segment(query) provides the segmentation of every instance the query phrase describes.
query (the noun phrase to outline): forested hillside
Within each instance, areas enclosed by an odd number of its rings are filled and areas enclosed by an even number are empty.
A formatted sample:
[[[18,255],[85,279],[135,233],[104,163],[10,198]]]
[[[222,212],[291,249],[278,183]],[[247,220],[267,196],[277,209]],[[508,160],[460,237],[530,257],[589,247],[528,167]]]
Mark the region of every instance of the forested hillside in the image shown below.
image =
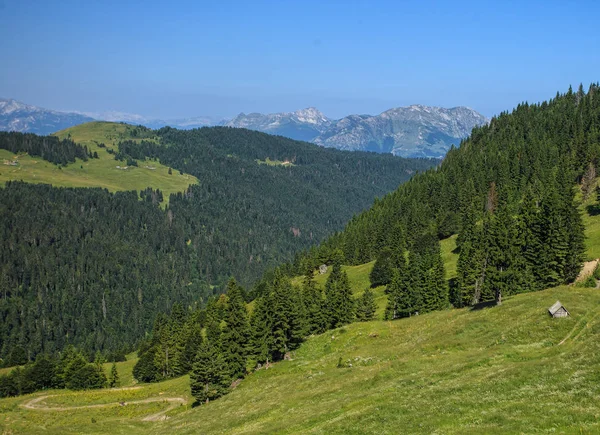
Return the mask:
[[[386,262],[387,250],[394,252],[394,268],[400,271],[392,308],[408,315],[428,306],[423,300],[432,294],[428,289],[436,273],[433,263],[421,264],[416,257],[427,251],[422,242],[429,234],[441,239],[458,233],[458,274],[439,307],[448,302],[460,306],[491,300],[501,301],[502,296],[551,286],[572,281],[579,271],[583,252],[583,232],[581,218],[576,208],[574,184],[579,183],[584,198],[591,194],[592,185],[600,159],[600,97],[598,85],[593,84],[586,93],[581,86],[577,92],[570,91],[542,104],[521,104],[511,113],[503,113],[492,119],[489,125],[478,128],[456,149],[451,150],[440,167],[419,175],[375,204],[371,210],[355,217],[343,231],[297,261],[292,269],[299,273],[328,259],[336,249],[342,250],[345,264],[359,264],[378,259]]]
[[[600,155],[600,104],[597,85],[592,85],[588,91],[568,92],[540,105],[521,104],[512,114],[504,113],[473,133],[458,149],[453,149],[440,167],[418,175],[350,222],[344,231],[297,259],[295,265],[287,265],[264,277],[253,289],[254,299],[250,317],[244,305],[243,290],[233,280],[229,283],[227,295],[212,301],[205,310],[189,313],[177,308],[170,316],[157,318],[151,339],[142,346],[134,374],[140,381],[156,381],[190,372],[191,393],[200,403],[217,398],[229,392],[229,385],[253,370],[274,361],[287,359],[307,336],[338,328],[353,322],[372,319],[377,309],[373,291],[366,289],[359,298],[354,296],[343,264],[360,264],[375,260],[370,276],[372,288],[386,286],[387,302],[384,318],[391,320],[449,308],[490,303],[500,305],[507,296],[573,282],[581,269],[585,250],[583,221],[578,204],[578,189],[586,200],[593,192]],[[456,277],[448,284],[439,240],[458,233],[456,249],[459,253]],[[157,154],[153,145],[141,143],[121,150],[133,157]],[[315,269],[323,262],[333,265],[323,290],[314,280]],[[301,286],[294,285],[286,274],[305,275]],[[348,368],[353,366],[340,358],[337,368]],[[207,333],[200,339],[202,328]]]
[[[292,259],[294,254],[341,228],[352,215],[368,207],[376,196],[384,195],[417,171],[426,169],[437,162],[405,159],[368,153],[342,152],[255,132],[227,128],[180,131],[170,129],[156,130],[93,122],[89,128],[79,127],[60,133],[61,140],[14,133],[10,136],[19,145],[13,150],[40,155],[46,152],[45,144],[53,143],[88,152],[68,138],[80,137],[97,153],[105,171],[131,177],[133,188],[141,178],[158,182],[191,173],[197,176],[197,184],[167,198],[161,189],[110,193],[101,189],[57,188],[11,181],[0,192],[0,232],[3,250],[0,254],[0,356],[7,365],[20,364],[42,352],[55,352],[72,343],[87,352],[129,349],[150,330],[156,314],[170,310],[176,301],[187,309],[203,305],[209,296],[221,292],[230,275],[249,286],[267,268]],[[157,178],[147,178],[160,165],[166,173]],[[62,163],[62,148],[51,148]],[[81,158],[68,166],[84,167]],[[162,162],[145,160],[146,155]]]

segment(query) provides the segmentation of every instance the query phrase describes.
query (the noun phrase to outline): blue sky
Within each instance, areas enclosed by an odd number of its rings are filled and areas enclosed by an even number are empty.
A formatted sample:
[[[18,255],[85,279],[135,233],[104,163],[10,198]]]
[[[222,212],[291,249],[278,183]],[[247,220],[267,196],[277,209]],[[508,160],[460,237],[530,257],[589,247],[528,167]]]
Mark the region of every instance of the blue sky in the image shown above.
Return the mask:
[[[94,111],[116,110],[154,117],[171,118],[207,115],[229,117],[238,113],[290,111],[314,105],[330,117],[340,117],[352,113],[377,113],[392,107],[414,104],[446,106],[467,105],[489,116],[511,108],[522,101],[541,101],[570,86],[600,81],[600,2],[596,1],[374,1],[194,1],[0,0],[0,96],[14,98],[36,105],[65,110]]]

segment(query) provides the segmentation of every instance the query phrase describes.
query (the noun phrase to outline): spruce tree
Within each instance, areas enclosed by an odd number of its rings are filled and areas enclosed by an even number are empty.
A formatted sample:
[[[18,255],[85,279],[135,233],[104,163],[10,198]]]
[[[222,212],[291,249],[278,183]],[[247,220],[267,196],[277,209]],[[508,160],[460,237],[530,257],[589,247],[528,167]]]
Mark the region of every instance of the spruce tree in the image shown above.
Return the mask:
[[[291,350],[296,349],[301,342],[304,335],[304,320],[302,316],[301,304],[297,292],[292,286],[288,277],[279,275],[275,279],[270,299],[271,307],[272,349],[274,359],[281,359]]]
[[[386,285],[391,281],[392,271],[395,266],[394,256],[392,251],[390,248],[385,247],[380,252],[369,276],[372,288],[377,286]]]
[[[272,358],[271,352],[273,347],[272,324],[272,315],[269,309],[269,301],[268,303],[269,294],[267,294],[255,300],[255,306],[250,321],[250,328],[251,332],[250,339],[250,352],[255,361],[260,364],[269,362]]]
[[[109,386],[110,388],[114,388],[120,386],[120,381],[117,368],[116,363],[112,363],[111,370],[109,380]]]
[[[247,350],[249,335],[249,328],[245,303],[240,289],[235,280],[231,279],[228,284],[227,291],[228,301],[225,312],[225,318],[226,324],[223,330],[221,338],[221,349],[226,358],[232,379],[236,379],[246,375]]]
[[[366,321],[373,320],[377,306],[376,305],[374,296],[373,292],[370,288],[366,288],[362,296],[357,300],[356,307],[356,319],[359,321]]]
[[[230,372],[225,359],[220,350],[209,342],[205,341],[200,347],[190,374],[190,385],[192,395],[198,403],[207,403],[211,400],[216,399],[227,393],[230,383]]]
[[[325,288],[326,303],[327,321],[330,328],[336,328],[352,322],[354,315],[354,303],[348,277],[345,271],[342,271],[340,263],[335,263],[332,272],[328,278]]]
[[[303,296],[306,318],[306,334],[318,334],[324,331],[326,327],[325,310],[325,306],[322,289],[318,288],[314,280],[312,267],[305,274],[303,290]]]

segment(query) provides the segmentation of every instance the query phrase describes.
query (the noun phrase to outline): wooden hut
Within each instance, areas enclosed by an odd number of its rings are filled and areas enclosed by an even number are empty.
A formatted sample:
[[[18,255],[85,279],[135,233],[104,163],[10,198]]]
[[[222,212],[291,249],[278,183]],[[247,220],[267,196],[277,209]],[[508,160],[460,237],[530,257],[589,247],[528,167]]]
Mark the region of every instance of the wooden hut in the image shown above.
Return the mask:
[[[570,314],[566,308],[559,302],[561,301],[556,301],[548,310],[550,315],[555,318],[564,317],[570,316]]]

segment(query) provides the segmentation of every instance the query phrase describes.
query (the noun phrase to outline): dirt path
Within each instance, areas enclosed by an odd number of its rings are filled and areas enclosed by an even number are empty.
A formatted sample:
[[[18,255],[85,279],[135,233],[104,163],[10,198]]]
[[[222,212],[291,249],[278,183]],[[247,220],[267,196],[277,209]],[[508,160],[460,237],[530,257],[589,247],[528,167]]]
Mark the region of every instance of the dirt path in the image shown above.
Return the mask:
[[[187,400],[182,397],[153,397],[140,400],[125,402],[115,402],[102,404],[75,406],[49,406],[44,403],[45,400],[58,395],[45,395],[30,400],[20,405],[22,407],[29,410],[50,411],[69,411],[83,409],[101,408],[119,406],[117,405],[123,406],[159,402],[164,402],[169,403],[168,407],[160,412],[148,415],[143,418],[142,421],[157,421],[166,419],[166,413],[174,408],[179,404],[186,404]],[[132,387],[120,389],[138,389],[141,387]]]
[[[583,267],[576,280],[576,282],[579,282],[584,280],[591,275],[592,275],[599,261],[599,259],[598,259],[587,262],[585,262]]]

